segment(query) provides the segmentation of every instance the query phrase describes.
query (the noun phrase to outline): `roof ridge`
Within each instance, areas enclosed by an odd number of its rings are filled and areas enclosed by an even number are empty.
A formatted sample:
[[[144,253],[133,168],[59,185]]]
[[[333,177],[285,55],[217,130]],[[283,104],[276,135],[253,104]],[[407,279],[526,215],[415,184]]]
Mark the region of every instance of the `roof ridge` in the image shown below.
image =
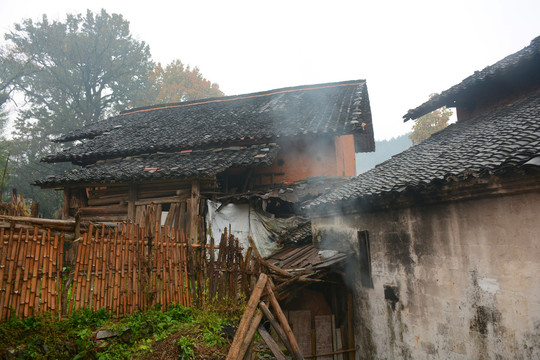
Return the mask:
[[[367,81],[364,79],[360,79],[358,80],[352,80],[340,82],[315,84],[299,86],[280,88],[258,92],[219,97],[208,98],[184,102],[165,104],[154,105],[128,110],[121,112],[118,116],[128,115],[135,113],[144,112],[163,109],[185,107],[204,104],[234,101],[274,95],[284,93],[303,91],[307,91],[344,86],[352,86],[364,84]]]
[[[540,36],[531,40],[530,44],[517,51],[510,54],[491,64],[486,66],[480,70],[475,71],[458,83],[446,89],[413,109],[409,109],[403,117],[404,122],[416,119],[434,110],[443,106],[453,107],[457,96],[461,92],[468,90],[473,86],[486,81],[487,77],[499,76],[501,72],[507,71],[524,62],[530,61],[534,57],[540,55]]]

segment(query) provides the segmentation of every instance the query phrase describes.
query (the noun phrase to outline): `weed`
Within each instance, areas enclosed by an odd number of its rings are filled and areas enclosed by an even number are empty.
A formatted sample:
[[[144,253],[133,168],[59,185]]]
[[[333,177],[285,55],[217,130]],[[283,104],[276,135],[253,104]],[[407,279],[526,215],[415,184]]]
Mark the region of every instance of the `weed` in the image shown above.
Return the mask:
[[[177,341],[177,345],[179,346],[180,353],[179,358],[181,360],[186,360],[193,359],[195,355],[194,349],[196,345],[195,339],[184,336],[180,337]]]

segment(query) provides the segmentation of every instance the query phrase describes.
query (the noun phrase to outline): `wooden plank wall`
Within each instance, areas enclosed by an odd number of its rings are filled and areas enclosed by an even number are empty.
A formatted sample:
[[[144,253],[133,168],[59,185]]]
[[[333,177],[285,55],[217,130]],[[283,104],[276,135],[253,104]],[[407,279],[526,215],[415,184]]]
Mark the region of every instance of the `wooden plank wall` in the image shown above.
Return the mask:
[[[201,307],[212,305],[236,307],[244,297],[248,297],[260,271],[260,264],[248,248],[244,257],[237,238],[225,232],[218,243],[201,236],[197,244],[190,244],[182,231],[163,226],[158,223],[153,227],[143,227],[130,223],[120,223],[116,226],[92,225],[82,232],[78,243],[72,283],[69,287],[62,280],[66,277],[62,272],[64,264],[64,234],[54,235],[37,227],[31,229],[1,228],[0,236],[0,321],[15,315],[22,318],[50,311],[55,314],[70,313],[79,308],[100,309],[104,307],[118,316],[122,316],[160,304],[163,308],[170,303]],[[67,300],[61,304],[62,292]]]

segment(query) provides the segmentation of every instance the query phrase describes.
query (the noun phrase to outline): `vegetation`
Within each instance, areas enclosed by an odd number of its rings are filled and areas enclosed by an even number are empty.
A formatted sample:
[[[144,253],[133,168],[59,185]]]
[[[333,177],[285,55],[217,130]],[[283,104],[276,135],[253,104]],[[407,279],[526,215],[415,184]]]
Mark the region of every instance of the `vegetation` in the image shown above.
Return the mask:
[[[224,95],[219,89],[218,85],[204,78],[197,66],[191,69],[189,65],[185,66],[180,60],[175,60],[164,68],[159,62],[150,73],[146,90],[136,102],[136,104],[141,106],[153,104],[175,103],[176,102],[196,100],[204,98],[223,96]]]
[[[453,113],[451,110],[446,108],[447,107],[443,107],[432,112],[422,116],[416,120],[413,126],[413,130],[409,137],[413,143],[413,145],[417,145],[428,138],[433,134],[447,127],[448,126],[448,122]],[[432,94],[430,98],[434,96],[437,94]]]
[[[84,309],[77,311],[70,317],[64,320],[56,321],[51,316],[33,317],[24,320],[16,319],[0,324],[0,336],[3,340],[0,344],[0,358],[34,359],[141,359],[152,358],[152,352],[168,353],[168,358],[185,359],[210,358],[225,357],[228,347],[228,340],[225,336],[224,327],[229,326],[229,316],[236,323],[240,314],[227,315],[218,311],[191,310],[175,304],[164,311],[157,308],[144,312],[138,312],[129,317],[118,320],[105,310],[94,312]],[[108,337],[99,340],[95,339],[98,330],[108,330]]]
[[[84,14],[67,14],[65,21],[51,20],[45,15],[37,22],[27,19],[14,26],[14,30],[5,35],[5,42],[0,45],[0,105],[11,99],[16,111],[13,136],[9,149],[12,155],[10,174],[12,185],[27,198],[38,202],[44,215],[52,218],[60,203],[61,194],[50,190],[41,190],[30,184],[35,180],[70,170],[71,164],[44,164],[39,161],[44,155],[61,150],[61,145],[52,143],[52,137],[104,119],[130,107],[148,105],[156,103],[192,100],[197,98],[223,95],[218,86],[204,78],[197,67],[190,68],[177,59],[164,68],[152,61],[149,47],[145,42],[134,39],[130,33],[129,22],[119,14],[110,14],[103,10],[96,14],[89,10]],[[0,120],[7,118],[0,113]],[[17,104],[23,98],[23,103]]]

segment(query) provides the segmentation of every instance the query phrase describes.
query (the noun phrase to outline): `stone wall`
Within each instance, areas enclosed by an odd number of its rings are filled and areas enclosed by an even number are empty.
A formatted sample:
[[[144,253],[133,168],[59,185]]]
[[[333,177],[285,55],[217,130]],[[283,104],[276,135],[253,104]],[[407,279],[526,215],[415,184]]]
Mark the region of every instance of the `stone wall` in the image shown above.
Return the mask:
[[[360,262],[358,231],[368,230],[369,234],[372,286],[362,285],[358,268],[350,270],[347,275],[349,283],[354,288],[355,300],[356,344],[361,347],[356,359],[510,359],[540,358],[540,193],[523,194],[349,215],[313,219],[315,240],[323,248],[339,248],[354,251]]]

